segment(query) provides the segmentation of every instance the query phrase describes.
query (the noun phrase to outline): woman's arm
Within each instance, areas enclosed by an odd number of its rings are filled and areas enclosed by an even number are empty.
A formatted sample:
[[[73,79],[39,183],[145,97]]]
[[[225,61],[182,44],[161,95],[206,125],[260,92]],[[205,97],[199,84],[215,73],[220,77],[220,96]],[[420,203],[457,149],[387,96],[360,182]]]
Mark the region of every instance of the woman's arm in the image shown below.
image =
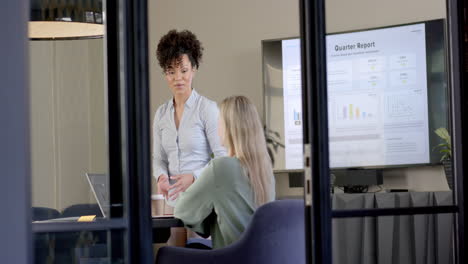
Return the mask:
[[[190,186],[185,192],[181,193],[177,202],[174,212],[175,217],[181,219],[187,227],[198,233],[205,234],[209,231],[204,223],[205,221],[212,212],[214,208],[213,201],[214,192],[216,191],[214,181],[213,165],[210,163],[203,172],[201,177]]]
[[[152,153],[153,159],[153,175],[157,182],[159,177],[162,175],[168,175],[168,161],[167,156],[164,150],[161,145],[162,139],[161,131],[159,125],[161,118],[161,108],[159,108],[155,115],[153,126],[153,149]]]

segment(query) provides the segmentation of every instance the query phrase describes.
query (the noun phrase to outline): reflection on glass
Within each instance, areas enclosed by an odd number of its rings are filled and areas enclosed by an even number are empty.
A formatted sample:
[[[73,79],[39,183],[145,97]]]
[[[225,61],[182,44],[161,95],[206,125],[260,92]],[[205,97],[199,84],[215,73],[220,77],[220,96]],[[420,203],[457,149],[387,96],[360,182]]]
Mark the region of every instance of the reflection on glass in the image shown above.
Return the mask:
[[[265,120],[270,154],[273,158],[274,171],[291,171],[303,169],[303,160],[302,109],[300,44],[298,37],[293,39],[267,40],[262,42],[264,84],[265,104]]]
[[[453,214],[440,214],[435,215],[393,216],[338,219],[334,219],[332,223],[332,241],[333,263],[338,264],[344,263],[348,264],[377,263],[454,263],[453,252]]]
[[[301,198],[303,194],[303,137],[302,133],[303,125],[301,85],[301,77],[300,42],[298,38],[287,38],[283,39],[262,40],[264,111],[265,133],[269,155],[271,156],[273,168],[275,173],[277,186],[276,191],[277,199],[288,198]]]
[[[334,207],[338,207],[343,193],[354,193],[357,199],[361,199],[361,193],[370,193],[374,200],[370,206],[360,202],[350,206],[347,202],[343,209],[382,208],[375,193],[400,192],[403,197],[412,192],[408,201],[393,202],[383,207],[406,207],[434,205],[435,195],[430,193],[445,192],[449,200],[444,200],[444,204],[454,204],[452,196],[453,183],[450,159],[450,110],[446,42],[446,2],[441,0],[414,1],[402,9],[403,1],[399,0],[383,7],[371,1],[363,0],[346,3],[334,0],[327,0],[326,41],[329,147],[332,190],[334,194]],[[426,198],[427,202],[420,202],[419,193]],[[423,2],[427,9],[418,8]],[[373,13],[372,18],[368,16],[370,9]]]
[[[353,193],[368,192],[370,187],[380,185],[372,191],[394,190],[401,191],[440,191],[452,188],[451,173],[445,175],[440,165],[442,154],[447,151],[435,151],[437,147],[446,147],[448,133],[444,134],[446,142],[442,146],[436,132],[438,128],[448,127],[447,74],[445,67],[445,56],[444,21],[440,19],[401,25],[390,25],[384,28],[360,30],[352,32],[329,34],[327,38],[327,57],[330,163],[333,184],[340,187],[337,191]],[[408,186],[408,177],[423,179],[418,176],[422,173],[427,174],[426,178],[420,186]]]
[[[123,248],[123,233],[120,231],[112,231],[112,233],[107,231],[82,231],[80,232],[43,233],[35,234],[34,237],[35,263],[97,263],[101,264],[114,263],[124,263]],[[113,253],[118,255],[111,256],[111,248]]]
[[[102,215],[90,184],[87,179],[87,174],[100,174],[107,175],[108,167],[106,129],[107,125],[104,74],[103,39],[93,39],[91,40],[44,41],[30,41],[31,128],[32,190],[32,205],[36,208],[47,208],[57,210],[60,215],[78,216],[86,214]],[[75,209],[80,207],[81,211]],[[103,187],[108,189],[107,185]]]

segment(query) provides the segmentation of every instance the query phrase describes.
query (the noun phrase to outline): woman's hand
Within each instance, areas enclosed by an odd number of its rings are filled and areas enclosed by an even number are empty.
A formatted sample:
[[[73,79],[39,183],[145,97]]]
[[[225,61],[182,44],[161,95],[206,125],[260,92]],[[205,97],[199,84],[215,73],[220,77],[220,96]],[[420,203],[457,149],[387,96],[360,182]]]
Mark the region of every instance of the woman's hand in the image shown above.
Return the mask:
[[[164,196],[165,197],[167,197],[170,186],[168,178],[168,176],[164,174],[161,174],[158,179],[157,186],[159,190]]]
[[[175,182],[169,189],[173,190],[169,198],[170,199],[172,200],[177,198],[180,193],[180,192],[184,192],[194,181],[194,176],[191,174],[180,174],[182,175],[171,176],[171,179],[176,180],[176,184]]]

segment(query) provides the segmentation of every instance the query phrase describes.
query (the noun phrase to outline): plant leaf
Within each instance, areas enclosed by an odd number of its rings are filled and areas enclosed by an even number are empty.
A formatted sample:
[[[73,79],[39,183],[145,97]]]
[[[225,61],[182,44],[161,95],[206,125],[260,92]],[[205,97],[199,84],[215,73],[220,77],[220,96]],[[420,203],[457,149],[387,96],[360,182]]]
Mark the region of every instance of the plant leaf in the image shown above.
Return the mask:
[[[451,140],[451,137],[446,128],[441,127],[441,128],[436,129],[435,132],[438,136],[444,140],[447,144],[450,144]]]

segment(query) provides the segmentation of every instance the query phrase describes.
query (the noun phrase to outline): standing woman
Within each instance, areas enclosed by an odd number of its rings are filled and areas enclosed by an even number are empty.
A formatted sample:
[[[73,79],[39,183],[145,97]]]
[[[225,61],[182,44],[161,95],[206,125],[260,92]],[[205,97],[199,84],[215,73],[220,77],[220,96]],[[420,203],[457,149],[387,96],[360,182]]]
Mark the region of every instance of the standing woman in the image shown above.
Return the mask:
[[[216,103],[197,93],[192,87],[192,82],[201,60],[203,49],[200,42],[194,34],[187,30],[181,31],[171,30],[160,39],[156,53],[159,64],[163,71],[168,85],[172,93],[173,97],[157,109],[154,119],[153,128],[153,173],[159,189],[169,202],[175,201],[180,193],[186,190],[199,177],[202,170],[211,159],[211,155],[222,156],[226,154],[225,150],[221,145],[217,133],[217,121],[219,113]]]

